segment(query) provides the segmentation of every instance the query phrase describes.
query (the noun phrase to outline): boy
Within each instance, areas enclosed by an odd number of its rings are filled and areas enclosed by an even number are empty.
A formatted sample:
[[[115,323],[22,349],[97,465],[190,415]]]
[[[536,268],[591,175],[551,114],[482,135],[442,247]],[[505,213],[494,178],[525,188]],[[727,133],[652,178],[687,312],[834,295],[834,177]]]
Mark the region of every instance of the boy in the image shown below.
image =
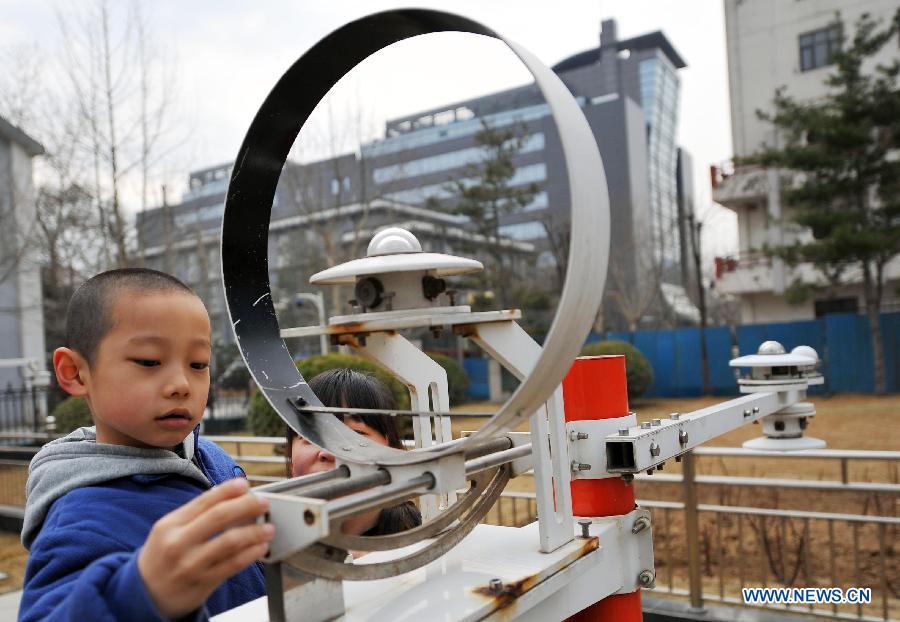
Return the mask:
[[[74,293],[67,312],[67,346],[54,351],[53,363],[59,386],[71,395],[84,397],[89,405],[96,429],[82,428],[43,447],[31,462],[22,541],[30,550],[19,620],[149,620],[202,619],[264,595],[264,580],[259,564],[273,535],[273,526],[254,523],[266,510],[266,501],[251,494],[235,463],[217,446],[198,437],[198,425],[204,411],[209,388],[210,324],[204,305],[192,290],[168,274],[144,269],[122,269],[102,273],[88,280]]]

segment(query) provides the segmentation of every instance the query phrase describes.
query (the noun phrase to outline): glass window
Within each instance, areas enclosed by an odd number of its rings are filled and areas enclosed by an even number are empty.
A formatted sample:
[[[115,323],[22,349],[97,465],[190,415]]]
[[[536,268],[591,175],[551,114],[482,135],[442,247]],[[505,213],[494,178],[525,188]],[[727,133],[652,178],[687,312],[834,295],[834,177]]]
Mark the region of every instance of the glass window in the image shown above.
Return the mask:
[[[499,233],[504,236],[517,240],[532,240],[538,238],[546,237],[546,230],[541,222],[534,221],[529,222],[506,225],[499,227]]]
[[[481,147],[468,148],[378,168],[372,173],[375,182],[380,184],[416,176],[434,173],[461,167],[483,161],[487,156],[487,151]],[[528,136],[524,138],[519,153],[524,154],[544,149],[545,143],[544,134],[539,132]]]
[[[331,192],[333,195],[337,195],[339,193],[340,189],[340,185],[338,180],[336,179],[332,179],[331,182]]]
[[[842,27],[840,23],[836,23],[821,29],[799,35],[799,43],[800,65],[801,71],[808,71],[832,64],[834,54],[841,50],[842,36]]]

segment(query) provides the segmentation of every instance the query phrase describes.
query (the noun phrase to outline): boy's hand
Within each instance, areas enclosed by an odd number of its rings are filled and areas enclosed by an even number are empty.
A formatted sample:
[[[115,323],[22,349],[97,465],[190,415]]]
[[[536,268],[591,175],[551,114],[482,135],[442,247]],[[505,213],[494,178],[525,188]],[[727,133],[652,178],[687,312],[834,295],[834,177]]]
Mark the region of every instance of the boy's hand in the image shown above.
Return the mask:
[[[263,557],[274,534],[274,525],[251,523],[268,509],[268,501],[253,494],[245,494],[249,485],[244,478],[235,478],[213,488],[180,508],[169,513],[155,523],[139,555],[137,563],[142,578],[153,601],[164,616],[175,619],[196,610],[222,582],[251,563]]]

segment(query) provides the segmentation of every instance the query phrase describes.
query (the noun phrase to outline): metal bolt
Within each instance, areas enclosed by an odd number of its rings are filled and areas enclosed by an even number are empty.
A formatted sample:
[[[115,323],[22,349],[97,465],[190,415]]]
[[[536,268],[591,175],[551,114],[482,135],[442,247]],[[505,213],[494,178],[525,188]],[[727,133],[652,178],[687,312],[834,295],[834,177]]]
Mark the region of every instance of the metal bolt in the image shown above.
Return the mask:
[[[583,518],[578,520],[578,523],[581,527],[581,538],[589,538],[590,536],[589,529],[592,523],[591,519]]]
[[[674,412],[670,414],[669,417],[674,420],[679,420],[681,416],[681,414],[677,412]]]
[[[753,413],[754,414],[758,414],[760,411],[759,407],[753,407],[752,411]]]
[[[687,431],[683,430],[681,430],[678,437],[680,445],[683,447],[687,445],[689,438]]]
[[[743,411],[743,416],[746,418],[751,416],[752,412],[750,409],[747,409]]]
[[[650,527],[651,524],[650,517],[641,515],[643,516],[638,516],[632,526],[631,530],[632,534],[637,534],[645,530]]]
[[[585,463],[581,463],[577,460],[573,460],[571,464],[571,471],[586,471],[592,468],[590,464]]]
[[[577,435],[577,440],[585,440],[589,438],[589,434],[585,432],[578,432]]]
[[[348,452],[352,451],[352,447],[348,446],[345,446],[341,447],[342,452],[343,451]]]
[[[619,436],[629,436],[629,429],[625,428],[621,429],[619,429],[618,432]]]
[[[649,422],[644,422],[640,424],[640,428],[643,429],[650,429],[651,427],[651,423]]]
[[[652,475],[654,474],[654,470],[655,469],[651,468],[646,471],[647,476],[648,475]]]
[[[621,476],[622,480],[625,485],[631,485],[634,479],[634,475],[629,473],[626,473]]]
[[[489,582],[489,591],[494,594],[498,594],[502,592],[504,587],[502,580],[498,578],[492,578]]]
[[[679,455],[675,457],[675,462],[677,463],[681,463],[682,461],[682,457],[683,456]]]
[[[359,443],[358,443],[360,447],[366,447],[368,446],[368,442],[364,441],[359,441]]]
[[[653,587],[655,583],[655,573],[651,570],[643,570],[638,577],[638,583],[643,587]]]
[[[570,430],[569,435],[569,439],[573,442],[577,440],[584,440],[589,437],[588,433],[584,432],[578,432],[575,430]]]
[[[656,470],[659,471],[660,471],[664,470],[665,462],[661,462],[656,466]]]
[[[649,450],[652,457],[656,457],[660,455],[660,446],[655,442],[651,442]]]
[[[662,422],[661,419],[656,418],[658,419],[652,419],[652,425],[655,426],[660,426]]]

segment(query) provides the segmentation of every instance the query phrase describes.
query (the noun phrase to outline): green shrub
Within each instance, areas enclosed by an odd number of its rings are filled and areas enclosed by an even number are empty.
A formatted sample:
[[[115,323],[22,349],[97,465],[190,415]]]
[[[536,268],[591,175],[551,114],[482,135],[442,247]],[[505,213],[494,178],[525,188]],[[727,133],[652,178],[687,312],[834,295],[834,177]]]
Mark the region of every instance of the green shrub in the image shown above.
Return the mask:
[[[55,419],[56,433],[60,435],[65,435],[81,427],[92,426],[93,424],[91,413],[88,405],[86,401],[83,397],[69,397],[57,405],[53,410],[51,414]]]
[[[347,368],[371,374],[380,380],[389,388],[399,409],[409,409],[409,393],[405,385],[383,369],[357,356],[334,353],[324,355],[316,355],[297,362],[297,366],[304,379],[308,380],[325,371],[336,368]],[[252,396],[248,410],[247,425],[252,434],[258,436],[280,436],[284,434],[285,424],[270,406],[262,393],[256,390]]]
[[[595,342],[585,345],[580,352],[580,356],[610,355],[614,354],[625,355],[626,375],[629,399],[634,399],[640,397],[649,389],[653,382],[653,369],[647,360],[639,350],[627,342],[611,340]]]
[[[439,353],[431,352],[425,353],[446,371],[448,379],[449,398],[451,406],[459,405],[467,401],[467,392],[470,381],[468,375],[463,367],[453,358]]]

